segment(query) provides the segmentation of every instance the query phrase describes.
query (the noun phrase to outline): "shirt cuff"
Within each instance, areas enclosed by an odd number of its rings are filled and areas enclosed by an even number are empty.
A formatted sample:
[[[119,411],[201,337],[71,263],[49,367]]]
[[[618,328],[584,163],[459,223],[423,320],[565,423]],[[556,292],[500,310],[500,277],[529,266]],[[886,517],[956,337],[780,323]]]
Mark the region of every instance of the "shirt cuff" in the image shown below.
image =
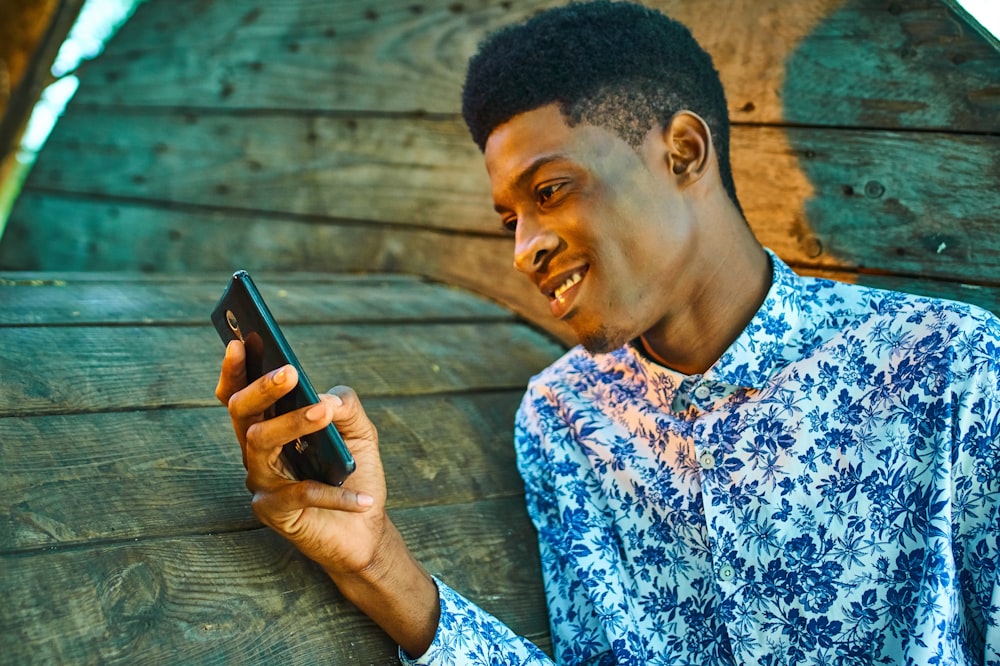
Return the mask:
[[[399,656],[401,663],[407,666],[447,666],[473,663],[542,665],[552,663],[550,659],[531,642],[518,636],[496,618],[463,597],[438,579],[433,579],[439,590],[440,608],[440,619],[432,644],[421,657],[414,659],[399,648]]]

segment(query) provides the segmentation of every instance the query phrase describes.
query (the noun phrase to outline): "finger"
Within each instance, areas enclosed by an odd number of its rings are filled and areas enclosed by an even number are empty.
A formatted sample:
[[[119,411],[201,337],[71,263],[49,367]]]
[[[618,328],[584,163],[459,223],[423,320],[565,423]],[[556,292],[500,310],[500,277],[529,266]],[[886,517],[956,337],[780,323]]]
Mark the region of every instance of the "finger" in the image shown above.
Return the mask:
[[[238,340],[233,340],[227,345],[221,368],[219,380],[215,392],[217,399],[224,404],[227,404],[232,394],[246,387],[247,381],[245,359],[245,349],[242,342]]]
[[[294,367],[290,365],[285,365],[263,376],[244,388],[231,395],[228,401],[229,412],[234,419],[247,420],[254,420],[272,406],[277,400],[285,395],[294,388],[298,381],[297,373]]]
[[[304,436],[321,430],[331,423],[333,412],[333,399],[322,397],[319,403],[298,409],[269,419],[257,421],[250,426],[247,432],[248,447],[265,452]]]
[[[304,436],[318,431],[330,424],[332,417],[334,399],[328,395],[318,403],[270,419],[260,420],[249,424],[246,433],[246,445],[244,451],[244,459],[248,474],[247,484],[252,490],[272,487],[277,480],[294,479],[294,475],[280,457],[282,449],[286,444]]]
[[[341,487],[336,487],[314,481],[308,480],[284,485],[272,492],[258,494],[253,501],[255,513],[259,511],[264,514],[273,515],[298,511],[308,508],[314,508],[355,513],[361,513],[369,510],[375,503],[374,498],[368,494]]]
[[[293,388],[297,382],[297,374],[292,366],[284,366],[258,379],[250,385],[232,394],[228,401],[228,409],[234,430],[241,447],[242,460],[244,468],[250,471],[250,462],[248,458],[248,433],[255,424],[264,421],[264,414],[274,403],[279,398]]]
[[[333,408],[332,421],[337,429],[345,439],[360,439],[377,441],[377,431],[374,425],[368,417],[356,393],[348,386],[336,386],[331,388],[327,395],[334,399],[331,403]]]

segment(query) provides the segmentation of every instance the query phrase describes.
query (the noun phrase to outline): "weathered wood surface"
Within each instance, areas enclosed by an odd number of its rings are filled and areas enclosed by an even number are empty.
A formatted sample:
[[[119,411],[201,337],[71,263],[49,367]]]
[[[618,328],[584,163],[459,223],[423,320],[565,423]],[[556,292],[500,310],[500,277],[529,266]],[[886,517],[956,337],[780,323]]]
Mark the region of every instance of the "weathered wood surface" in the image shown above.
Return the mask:
[[[9,237],[0,248],[0,263],[17,269],[56,268],[52,247],[68,246],[65,235],[44,236],[67,214],[66,206],[50,205],[41,191],[93,195],[97,203],[114,204],[113,200],[196,205],[214,210],[291,214],[304,223],[364,220],[369,227],[378,224],[502,235],[481,156],[458,122],[369,118],[226,117],[144,113],[129,117],[130,133],[116,134],[113,127],[122,117],[106,118],[98,111],[79,112],[64,121],[34,168],[27,198],[14,214]],[[983,279],[1000,283],[1000,234],[995,233],[1000,200],[1000,137],[795,128],[734,127],[732,167],[744,211],[760,240],[796,265],[866,267],[976,281]],[[86,214],[63,261],[74,260],[67,269],[82,269],[93,255],[117,254],[111,246],[92,252]],[[312,254],[330,270],[344,270],[337,262],[344,246],[331,246],[329,255]],[[201,233],[225,221],[187,211]],[[175,236],[201,246],[197,231],[177,229]],[[112,221],[118,231],[140,223],[118,215]],[[399,150],[389,152],[383,143],[390,134],[401,142]],[[239,231],[227,245],[239,244],[250,235]],[[324,137],[309,148],[310,132]],[[205,133],[217,138],[204,146]]]
[[[0,469],[0,596],[7,601],[0,610],[0,650],[11,663],[135,663],[136,659],[180,663],[394,663],[396,646],[340,596],[320,570],[259,524],[251,512],[239,452],[225,411],[212,397],[222,346],[206,318],[225,282],[225,274],[144,277],[103,274],[0,274]],[[535,535],[523,507],[523,486],[516,472],[512,444],[513,414],[528,376],[550,362],[563,349],[496,306],[454,289],[403,276],[268,275],[256,276],[276,315],[316,384],[353,383],[380,431],[392,515],[417,556],[432,571],[545,648],[549,646]],[[343,346],[343,356],[328,352],[333,339]],[[368,359],[350,370],[349,357]]]
[[[0,491],[0,504],[10,511],[0,517],[0,553],[105,540],[170,536],[192,532],[204,533],[249,528],[259,525],[248,509],[241,456],[222,406],[211,408],[14,417],[0,418],[0,458],[7,477]],[[389,507],[397,509],[519,495],[523,488],[515,469],[510,430],[521,390],[466,395],[381,398],[364,397],[366,410],[379,428],[390,492]],[[165,505],[163,494],[169,488],[170,501]],[[38,446],[46,440],[61,445]],[[110,499],[115,511],[106,511]]]
[[[191,535],[160,539],[130,539],[79,548],[40,551],[29,554],[0,554],[4,604],[0,605],[1,646],[4,664],[46,664],[227,663],[238,664],[398,664],[395,645],[342,597],[319,569],[303,559],[273,533],[260,529],[242,532]],[[522,529],[527,522],[522,499],[510,499],[397,511],[392,516],[414,552],[428,568],[544,649],[550,645],[535,537]]]
[[[212,404],[222,345],[214,329],[204,326],[84,326],[76,327],[0,327],[0,348],[4,349],[6,367],[0,385],[0,415],[16,415],[201,406]],[[321,390],[344,383],[369,396],[407,395],[501,388],[512,389],[525,386],[533,368],[540,369],[559,347],[522,323],[453,323],[393,324],[376,323],[299,325],[282,328],[313,383]],[[175,359],[173,366],[163,364],[165,359]]]
[[[88,270],[104,256],[117,256],[113,268],[132,271],[144,270],[151,259],[162,271],[213,271],[224,265],[271,271],[341,269],[391,271],[421,274],[489,296],[569,344],[574,340],[571,332],[550,316],[547,304],[531,283],[512,268],[512,240],[506,236],[465,236],[425,229],[390,227],[361,227],[351,224],[315,225],[292,216],[272,216],[236,211],[213,211],[208,225],[205,217],[148,204],[118,204],[71,197],[37,197],[31,194],[28,205],[45,209],[53,222],[50,229],[60,237],[75,237],[91,249],[79,254],[64,246],[51,248],[50,262]],[[799,251],[792,251],[796,243],[778,233],[770,235],[756,231],[801,273],[823,275],[834,279],[971,302],[1000,314],[1000,237],[985,220],[974,233],[963,230],[962,225],[923,224],[923,235],[904,239],[906,228],[897,228],[894,235],[865,224],[866,217],[860,212],[852,225],[829,230],[831,244],[842,243],[842,235],[853,234],[857,239],[854,261],[843,261],[845,268],[830,268],[806,255],[811,236]],[[115,251],[123,233],[134,233],[150,251],[143,255],[126,255]],[[879,206],[863,194],[842,195],[845,206]],[[96,217],[117,220],[121,225],[110,223],[81,227],[75,214],[86,218],[92,211]],[[235,238],[257,239],[274,238],[272,247],[260,240],[244,243],[234,240],[233,228],[242,230]],[[949,239],[962,232],[971,234],[958,244]],[[968,253],[964,257],[955,255],[957,247]],[[897,275],[881,273],[895,268]]]
[[[185,90],[195,107],[230,109],[260,108],[455,114],[466,63],[482,35],[558,3],[551,0],[496,1],[388,0],[377,3],[289,1],[284,2],[172,0],[170,13],[155,7],[142,8],[101,59],[84,72],[78,102],[106,106],[177,106],[177,90]],[[983,120],[1000,120],[999,54],[945,4],[937,0],[818,0],[790,3],[785,0],[651,0],[646,3],[684,22],[711,54],[726,86],[733,119],[750,123],[793,123],[983,131]]]
[[[129,278],[115,273],[49,273],[19,276],[17,280],[0,278],[0,325],[33,326],[43,324],[141,324],[146,323],[204,325],[207,313],[213,308],[229,278],[228,274],[194,276],[162,274]],[[368,322],[415,322],[434,320],[478,322],[512,320],[513,316],[508,310],[459,290],[428,282],[412,276],[383,274],[356,275],[255,272],[254,276],[271,312],[281,324]]]
[[[148,2],[84,74],[84,85],[44,151],[0,245],[0,266],[21,270],[139,270],[147,272],[269,267],[276,270],[399,271],[434,277],[489,296],[567,341],[572,339],[524,280],[510,269],[510,242],[500,235],[481,159],[456,116],[463,62],[483,33],[552,3],[385,2],[373,7],[349,2],[314,3],[301,0],[269,5],[241,0],[216,0],[192,5]],[[843,279],[864,281],[869,273],[895,275],[925,294],[968,293],[963,283],[987,290],[976,302],[992,306],[1000,279],[1000,235],[995,232],[1000,200],[1000,124],[995,103],[1000,86],[1000,55],[938,0],[813,0],[797,3],[712,0],[708,3],[654,2],[687,23],[715,57],[727,88],[735,123],[732,155],[739,191],[751,224],[762,241],[803,273],[836,270]]]

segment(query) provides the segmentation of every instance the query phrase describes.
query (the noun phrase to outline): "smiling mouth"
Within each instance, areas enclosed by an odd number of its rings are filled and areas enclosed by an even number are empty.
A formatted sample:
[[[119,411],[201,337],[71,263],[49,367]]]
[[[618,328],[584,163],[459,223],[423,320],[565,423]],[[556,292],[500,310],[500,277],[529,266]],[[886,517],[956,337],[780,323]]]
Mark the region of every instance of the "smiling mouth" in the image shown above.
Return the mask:
[[[550,296],[551,299],[560,300],[567,290],[579,283],[583,277],[583,272],[575,272],[564,282],[556,288]]]

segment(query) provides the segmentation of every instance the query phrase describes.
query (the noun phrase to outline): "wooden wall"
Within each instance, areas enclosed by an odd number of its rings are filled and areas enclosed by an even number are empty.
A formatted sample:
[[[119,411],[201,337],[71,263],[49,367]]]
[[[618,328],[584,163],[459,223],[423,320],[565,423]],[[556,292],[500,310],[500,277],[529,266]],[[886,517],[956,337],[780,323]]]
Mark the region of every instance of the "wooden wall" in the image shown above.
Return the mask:
[[[362,663],[392,663],[392,646],[250,515],[224,412],[209,396],[218,359],[204,318],[227,272],[239,266],[262,273],[296,305],[280,317],[297,318],[304,363],[321,367],[320,384],[347,381],[361,390],[393,451],[387,455],[396,514],[422,559],[436,570],[460,567],[455,586],[498,604],[496,590],[528,593],[512,614],[546,647],[536,564],[509,448],[512,411],[528,374],[562,349],[497,307],[485,312],[442,287],[404,277],[282,276],[289,272],[416,274],[483,293],[568,341],[532,288],[511,267],[511,239],[500,232],[481,159],[457,113],[465,62],[483,33],[557,2],[480,0],[147,0],[99,58],[80,72],[82,86],[37,162],[0,243],[0,270],[44,271],[37,283],[22,276],[1,293],[0,461],[9,473],[0,504],[11,508],[0,549],[5,575],[4,654],[18,663],[79,660],[131,663],[136,655],[198,661],[314,663],[328,654]],[[940,0],[658,0],[650,3],[688,23],[715,58],[727,89],[734,123],[732,155],[740,198],[758,236],[800,271],[970,300],[1000,312],[1000,53]],[[419,459],[428,474],[440,467],[442,440],[463,463],[437,484],[407,475],[406,462]],[[322,355],[330,327],[356,346],[342,359]],[[379,297],[338,299],[353,279]],[[399,312],[371,319],[375,301]],[[477,354],[483,340],[501,341],[486,358]],[[90,278],[50,271],[105,271]],[[336,635],[316,637],[316,627],[336,627]],[[197,371],[170,372],[174,359]],[[488,549],[495,560],[477,567]],[[150,366],[150,346],[162,362]]]
[[[457,114],[464,65],[482,34],[556,3],[546,0],[405,0],[263,3],[256,0],[149,0],[111,42],[103,56],[81,72],[82,86],[40,157],[0,244],[0,269],[181,271],[244,268],[253,270],[398,271],[425,275],[486,294],[558,334],[541,299],[510,267],[512,241],[500,232],[481,159]],[[762,241],[803,272],[960,298],[1000,311],[1000,193],[1000,53],[940,0],[660,0],[649,3],[686,22],[713,55],[726,85],[734,126],[732,154],[738,189],[750,222]]]
[[[398,664],[395,644],[336,590],[326,574],[253,516],[239,449],[225,408],[213,396],[222,345],[206,318],[227,276],[223,272],[196,276],[48,272],[42,275],[0,273],[0,594],[0,664],[22,666],[97,664],[243,665]],[[513,417],[527,380],[562,353],[562,347],[503,308],[458,289],[407,275],[258,274],[262,291],[316,386],[322,390],[342,382],[356,388],[379,431],[391,515],[414,554],[426,567],[544,649],[551,649],[535,532],[527,514],[512,445]]]

